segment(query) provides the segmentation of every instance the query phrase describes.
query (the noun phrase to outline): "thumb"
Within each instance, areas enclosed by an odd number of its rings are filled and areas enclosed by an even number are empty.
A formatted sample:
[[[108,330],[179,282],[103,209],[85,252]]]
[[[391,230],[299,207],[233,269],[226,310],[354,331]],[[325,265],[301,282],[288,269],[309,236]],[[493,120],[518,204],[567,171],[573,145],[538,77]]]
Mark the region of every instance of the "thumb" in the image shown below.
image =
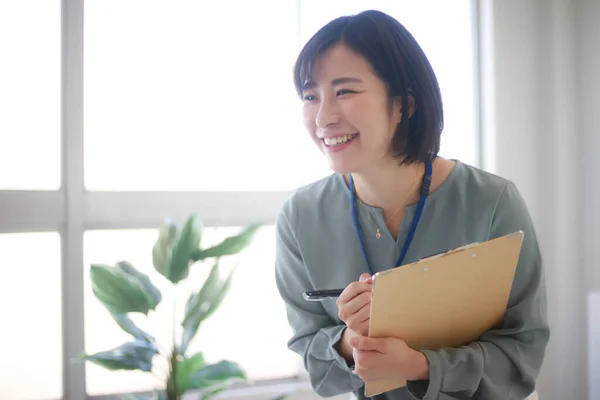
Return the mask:
[[[382,339],[369,337],[365,336],[355,336],[350,339],[350,345],[354,347],[354,348],[358,350],[375,351],[383,352],[383,343]]]
[[[368,283],[372,283],[372,279],[371,275],[367,273],[362,273],[359,278],[359,282]]]

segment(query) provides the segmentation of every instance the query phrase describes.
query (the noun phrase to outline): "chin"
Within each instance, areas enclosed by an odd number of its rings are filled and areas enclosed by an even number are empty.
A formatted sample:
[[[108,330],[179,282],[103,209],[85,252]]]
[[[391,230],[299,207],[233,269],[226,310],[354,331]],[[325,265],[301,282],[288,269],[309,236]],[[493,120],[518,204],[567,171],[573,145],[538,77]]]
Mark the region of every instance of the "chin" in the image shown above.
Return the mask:
[[[349,163],[341,162],[338,160],[331,160],[330,158],[329,163],[330,169],[334,172],[338,174],[346,174],[355,173],[356,171],[356,167],[353,163]]]

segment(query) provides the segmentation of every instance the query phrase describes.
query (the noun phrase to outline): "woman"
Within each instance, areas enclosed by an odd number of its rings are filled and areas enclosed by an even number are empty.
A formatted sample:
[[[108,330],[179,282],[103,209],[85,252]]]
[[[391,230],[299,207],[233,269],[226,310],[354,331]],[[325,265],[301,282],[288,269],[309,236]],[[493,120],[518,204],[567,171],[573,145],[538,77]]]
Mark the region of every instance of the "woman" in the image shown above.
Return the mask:
[[[351,392],[362,399],[364,380],[405,377],[408,386],[380,395],[384,399],[523,399],[533,392],[550,335],[546,317],[545,281],[537,241],[526,205],[512,182],[458,162],[437,157],[443,123],[441,95],[434,72],[418,44],[400,23],[380,11],[370,11],[333,20],[316,33],[300,53],[295,68],[295,86],[303,102],[304,123],[312,138],[328,160],[334,174],[296,191],[286,202],[277,219],[276,279],[294,333],[288,347],[302,356],[315,391],[325,397]],[[525,236],[503,327],[484,334],[478,341],[459,348],[445,348],[438,351],[411,349],[399,338],[368,338],[371,280],[374,273],[473,242],[481,242],[521,230]],[[310,303],[301,296],[307,290],[346,287],[338,299]]]

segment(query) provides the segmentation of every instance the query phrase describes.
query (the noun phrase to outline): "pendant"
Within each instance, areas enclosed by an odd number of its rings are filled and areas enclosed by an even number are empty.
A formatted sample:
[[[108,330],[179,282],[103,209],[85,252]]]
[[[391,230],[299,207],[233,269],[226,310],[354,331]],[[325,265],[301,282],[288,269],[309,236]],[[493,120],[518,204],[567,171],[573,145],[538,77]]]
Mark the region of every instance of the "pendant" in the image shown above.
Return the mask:
[[[379,229],[380,228],[377,228],[376,233],[375,235],[376,239],[380,239],[381,235]]]

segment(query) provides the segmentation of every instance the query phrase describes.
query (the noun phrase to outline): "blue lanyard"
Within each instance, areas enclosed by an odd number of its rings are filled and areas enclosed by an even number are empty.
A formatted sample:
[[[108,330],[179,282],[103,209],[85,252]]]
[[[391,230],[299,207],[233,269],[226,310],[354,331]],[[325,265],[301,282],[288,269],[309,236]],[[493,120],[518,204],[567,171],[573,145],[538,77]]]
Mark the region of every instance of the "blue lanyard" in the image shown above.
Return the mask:
[[[425,173],[422,182],[420,199],[417,208],[410,230],[406,238],[402,251],[396,264],[394,267],[402,265],[403,261],[414,236],[417,227],[424,208],[426,198],[429,193],[432,176],[432,165],[430,161],[425,162]],[[374,273],[368,259],[359,226],[355,203],[354,184],[352,175],[350,175],[350,199],[352,207],[353,220],[359,240],[366,263],[371,276],[375,274]]]

